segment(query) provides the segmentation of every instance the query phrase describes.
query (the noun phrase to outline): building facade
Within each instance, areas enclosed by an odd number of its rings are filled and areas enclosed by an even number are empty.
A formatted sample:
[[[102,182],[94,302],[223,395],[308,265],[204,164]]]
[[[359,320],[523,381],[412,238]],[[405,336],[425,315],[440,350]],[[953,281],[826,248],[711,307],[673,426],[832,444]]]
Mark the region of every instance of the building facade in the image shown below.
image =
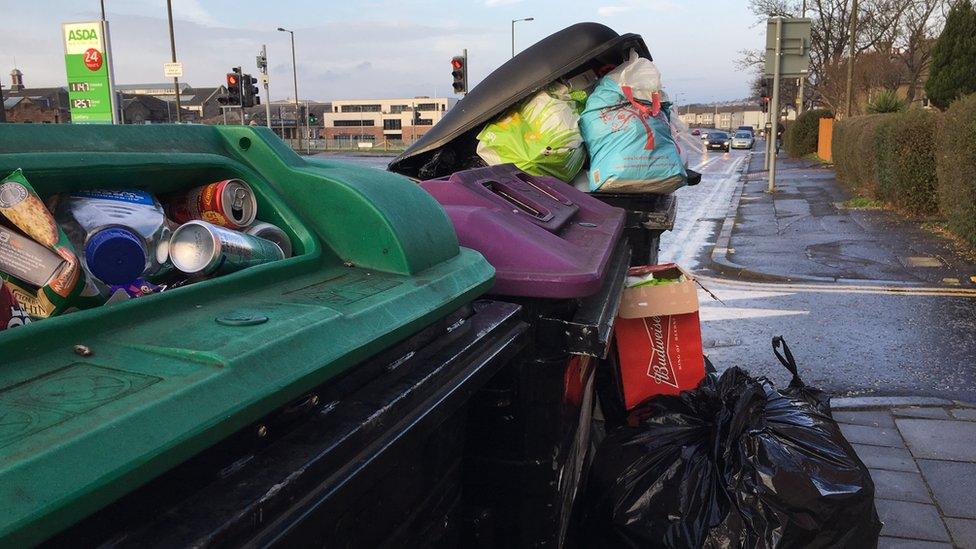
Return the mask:
[[[11,86],[3,91],[3,107],[6,121],[13,123],[65,123],[70,121],[70,115],[67,89],[63,87],[35,88],[29,88],[25,86],[24,75],[20,70],[15,68],[10,72]]]
[[[386,143],[412,143],[427,132],[456,103],[455,99],[421,96],[407,99],[387,99],[367,100],[363,99],[335,100],[331,102],[331,110],[325,113],[322,120],[324,139],[328,140],[329,145],[339,147],[347,146],[354,147],[359,143],[378,145]]]

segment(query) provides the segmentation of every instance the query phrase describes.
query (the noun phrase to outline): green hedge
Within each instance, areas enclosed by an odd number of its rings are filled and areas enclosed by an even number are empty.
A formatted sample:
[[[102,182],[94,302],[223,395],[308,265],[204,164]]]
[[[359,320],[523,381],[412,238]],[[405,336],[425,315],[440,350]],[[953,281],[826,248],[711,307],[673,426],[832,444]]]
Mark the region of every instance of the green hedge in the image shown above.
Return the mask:
[[[783,145],[790,156],[797,158],[817,152],[820,119],[834,117],[830,110],[814,109],[801,114],[785,128]]]
[[[935,155],[935,132],[939,117],[938,113],[915,108],[902,112],[882,115],[875,129],[874,142],[875,173],[879,198],[913,215],[931,215],[937,213],[939,208]]]
[[[835,122],[832,137],[832,157],[837,177],[852,193],[870,198],[879,198],[879,192],[876,166],[875,137],[877,128],[888,115],[881,114],[846,118]]]
[[[936,160],[938,183],[939,206],[951,230],[958,233],[976,247],[976,93],[953,102],[944,114],[936,134]]]

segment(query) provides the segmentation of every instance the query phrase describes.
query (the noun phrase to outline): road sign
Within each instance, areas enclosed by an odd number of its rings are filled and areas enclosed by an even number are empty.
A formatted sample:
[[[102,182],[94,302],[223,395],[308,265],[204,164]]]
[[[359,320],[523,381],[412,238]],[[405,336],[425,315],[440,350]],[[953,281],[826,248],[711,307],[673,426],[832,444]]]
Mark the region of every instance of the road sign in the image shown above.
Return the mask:
[[[183,67],[182,62],[168,62],[163,64],[164,74],[165,78],[183,78]]]
[[[809,66],[811,35],[811,20],[807,18],[770,18],[767,23],[765,59],[765,74],[768,78],[774,75],[773,61],[776,56],[776,19],[781,19],[782,33],[780,40],[780,77],[787,78],[798,78],[807,75]]]
[[[111,73],[110,60],[106,58],[107,46],[107,23],[102,21],[70,23],[62,23],[62,40],[64,45],[70,113],[72,123],[113,123],[114,110],[110,77]]]

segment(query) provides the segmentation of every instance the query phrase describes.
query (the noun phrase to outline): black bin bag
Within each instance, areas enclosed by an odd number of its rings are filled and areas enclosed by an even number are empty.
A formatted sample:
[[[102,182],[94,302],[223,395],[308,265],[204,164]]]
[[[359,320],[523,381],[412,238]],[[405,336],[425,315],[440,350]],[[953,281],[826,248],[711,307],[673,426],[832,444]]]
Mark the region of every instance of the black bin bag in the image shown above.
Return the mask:
[[[609,434],[598,448],[591,468],[584,527],[585,547],[752,548],[876,548],[881,525],[874,505],[874,485],[868,471],[831,417],[827,393],[803,384],[790,351],[780,336],[772,340],[775,354],[794,376],[787,389],[778,391],[766,378],[753,378],[740,368],[731,368],[719,376],[710,373],[696,389],[681,394],[651,398],[632,413],[630,423]]]

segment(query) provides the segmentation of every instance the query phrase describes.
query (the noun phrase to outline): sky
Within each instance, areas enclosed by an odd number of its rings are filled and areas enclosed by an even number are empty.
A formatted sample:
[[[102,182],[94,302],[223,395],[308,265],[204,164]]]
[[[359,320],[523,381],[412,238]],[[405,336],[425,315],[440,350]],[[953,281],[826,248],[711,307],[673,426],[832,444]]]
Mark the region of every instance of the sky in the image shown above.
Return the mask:
[[[295,31],[299,97],[312,100],[413,97],[418,95],[445,96],[451,92],[450,59],[467,47],[470,87],[511,57],[511,19],[534,17],[534,21],[516,23],[516,51],[574,23],[591,21],[605,24],[620,33],[642,34],[658,67],[668,94],[680,104],[738,99],[748,96],[750,75],[734,66],[739,50],[762,47],[764,30],[747,9],[747,0],[607,0],[587,1],[493,0],[429,1],[407,0],[173,0],[177,56],[184,66],[184,82],[197,87],[218,86],[232,67],[243,66],[245,71],[256,75],[255,57],[263,44],[267,44],[272,100],[294,97],[289,34],[276,31],[279,26]],[[27,87],[63,86],[65,81],[63,50],[60,40],[60,23],[99,19],[99,0],[0,0],[6,36],[0,44],[0,77],[6,88],[14,64],[24,72]],[[121,84],[164,82],[162,64],[171,60],[165,0],[105,0],[114,57],[116,81]]]

